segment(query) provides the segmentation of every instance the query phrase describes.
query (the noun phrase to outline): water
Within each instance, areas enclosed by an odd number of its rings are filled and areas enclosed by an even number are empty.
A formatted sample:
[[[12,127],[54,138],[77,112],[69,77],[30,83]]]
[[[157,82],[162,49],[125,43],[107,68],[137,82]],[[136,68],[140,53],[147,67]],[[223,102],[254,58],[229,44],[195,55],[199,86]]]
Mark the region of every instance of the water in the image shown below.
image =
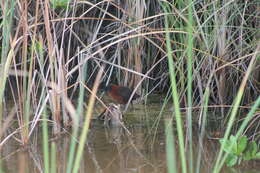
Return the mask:
[[[158,116],[162,106],[162,99],[157,98],[150,101],[147,106],[140,104],[134,106],[134,108],[130,108],[128,112],[124,114],[124,122],[131,135],[129,135],[123,128],[115,127],[105,128],[102,123],[95,120],[89,133],[82,160],[79,172],[102,173],[160,173],[167,172],[166,161],[164,127],[164,121],[158,121],[158,124],[155,124],[155,120]],[[2,165],[4,172],[9,173],[18,173],[16,172],[26,173],[43,172],[43,160],[41,140],[42,140],[41,128],[40,126],[31,139],[31,143],[28,147],[23,147],[12,137],[3,147],[1,151]],[[56,144],[57,150],[56,154],[57,172],[61,173],[66,172],[66,166],[70,144],[70,136],[71,130],[67,130],[66,132],[58,137],[49,139]],[[219,147],[217,140],[205,138],[203,146],[201,173],[210,173]],[[222,172],[227,173],[246,173],[260,173],[260,164],[256,162],[248,162],[239,167],[231,168],[225,167]],[[194,160],[196,163],[198,142],[194,136]],[[171,117],[170,104],[163,113],[163,117]],[[99,111],[97,109],[95,116],[97,116]],[[180,165],[178,161],[179,172],[180,172]],[[178,143],[176,145],[178,149]],[[177,160],[179,160],[178,155]]]

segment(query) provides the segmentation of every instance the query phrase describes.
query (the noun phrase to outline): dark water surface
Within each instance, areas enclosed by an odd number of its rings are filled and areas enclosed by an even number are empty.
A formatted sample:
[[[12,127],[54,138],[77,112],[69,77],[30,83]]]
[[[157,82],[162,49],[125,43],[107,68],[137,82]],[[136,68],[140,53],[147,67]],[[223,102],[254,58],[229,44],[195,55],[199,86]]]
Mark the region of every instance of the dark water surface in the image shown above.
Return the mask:
[[[124,114],[124,121],[126,126],[131,133],[130,137],[123,128],[105,128],[102,123],[95,121],[94,125],[91,129],[88,136],[88,141],[86,144],[79,172],[84,173],[86,172],[91,173],[160,173],[167,172],[166,161],[164,128],[163,121],[156,121],[162,106],[161,100],[156,97],[146,106],[139,104],[134,106],[134,108],[130,108],[128,112]],[[9,173],[15,173],[19,172],[24,173],[44,172],[42,149],[42,140],[41,127],[39,127],[32,136],[31,143],[28,147],[21,147],[15,138],[11,138],[3,147],[1,153],[2,167],[4,172]],[[56,156],[57,172],[62,173],[66,172],[66,166],[70,144],[70,130],[58,137],[51,139],[56,145]],[[201,173],[210,173],[214,162],[219,145],[217,140],[205,138],[202,155],[203,160],[201,164]],[[231,168],[224,167],[222,173],[260,173],[260,165],[254,162],[248,162],[239,167]],[[194,162],[197,161],[198,140],[194,136]],[[162,116],[165,117],[170,117],[172,113],[168,106]],[[176,146],[178,149],[178,144],[176,141]],[[97,112],[95,116],[99,114]]]

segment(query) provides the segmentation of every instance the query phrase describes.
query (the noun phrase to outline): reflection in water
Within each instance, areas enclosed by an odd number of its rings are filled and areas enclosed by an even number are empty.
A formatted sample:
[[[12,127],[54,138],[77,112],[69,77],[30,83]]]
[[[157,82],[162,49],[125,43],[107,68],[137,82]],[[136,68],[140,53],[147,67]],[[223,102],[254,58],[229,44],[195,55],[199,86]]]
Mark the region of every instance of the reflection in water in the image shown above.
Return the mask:
[[[123,127],[104,127],[102,122],[93,126],[88,135],[88,141],[86,144],[79,172],[83,173],[87,172],[94,173],[162,173],[167,171],[166,165],[165,142],[163,123],[160,123],[157,130],[151,128],[155,118],[158,116],[161,105],[157,103],[158,104],[149,104],[149,111],[140,105],[135,105],[135,109],[126,114],[124,122],[131,134],[130,136]],[[9,140],[3,147],[1,151],[2,167],[6,173],[26,173],[43,172],[43,160],[41,140],[43,134],[35,132],[31,145],[26,148],[19,146],[14,139]],[[68,135],[64,135],[54,140],[56,147],[56,154],[57,172],[62,173],[66,172],[68,157],[68,153],[71,141],[70,136],[71,132],[67,132]],[[218,146],[216,141],[205,139],[203,142],[203,146],[202,159],[204,160],[201,164],[201,173],[210,173],[214,161]],[[260,172],[256,169],[243,167],[234,169],[228,168],[223,169],[223,173],[244,172],[253,173]],[[194,136],[194,149],[195,163],[199,144]],[[172,112],[165,112],[165,117],[170,114]],[[178,150],[178,144],[176,141],[176,146]],[[42,129],[39,126],[39,131]]]
[[[122,127],[113,127],[109,128],[97,129],[91,131],[90,138],[88,145],[88,150],[85,154],[90,160],[86,159],[84,163],[86,164],[88,168],[95,168],[90,170],[93,172],[104,172],[108,173],[123,172],[161,172],[165,169],[163,165],[162,167],[157,163],[164,162],[164,157],[157,157],[153,160],[149,159],[151,158],[155,158],[154,156],[151,157],[151,153],[144,148],[149,148],[148,145],[150,144],[145,144],[143,139],[145,139],[144,135],[141,128],[133,129],[131,133],[135,135],[130,136],[126,133]],[[163,145],[161,148],[157,148],[154,152],[159,152],[164,150]]]

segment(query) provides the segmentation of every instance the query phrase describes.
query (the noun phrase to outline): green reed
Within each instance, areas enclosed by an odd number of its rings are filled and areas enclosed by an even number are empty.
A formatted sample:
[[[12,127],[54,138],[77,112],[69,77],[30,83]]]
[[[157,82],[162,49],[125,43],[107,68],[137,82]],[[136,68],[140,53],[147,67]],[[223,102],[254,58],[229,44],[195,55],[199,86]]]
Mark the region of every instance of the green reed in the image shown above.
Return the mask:
[[[50,169],[49,162],[50,164],[49,157],[49,152],[50,154],[49,147],[49,143],[48,126],[48,122],[47,124],[48,119],[46,109],[45,110],[43,113],[42,129],[43,133],[42,132],[43,141],[42,139],[43,147],[43,153],[44,167],[44,171],[45,173],[49,173],[49,167]]]
[[[221,105],[229,104],[227,100],[233,100],[231,113],[225,116],[229,118],[224,139],[227,140],[232,131],[233,125],[238,119],[238,109],[247,102],[243,98],[246,94],[250,96],[244,88],[253,89],[258,87],[255,83],[256,78],[249,75],[251,71],[257,72],[251,64],[246,72],[242,70],[248,66],[248,60],[257,44],[260,44],[255,39],[259,30],[253,16],[258,16],[256,11],[249,15],[245,10],[251,10],[258,1],[242,2],[230,1],[203,3],[199,1],[175,1],[171,3],[160,1],[163,10],[158,14],[158,1],[151,1],[136,6],[136,1],[127,2],[126,11],[122,11],[120,6],[117,10],[118,16],[108,12],[109,6],[105,9],[106,4],[96,5],[89,1],[88,5],[102,11],[84,14],[96,20],[98,15],[100,23],[74,15],[65,17],[61,9],[49,8],[48,3],[40,3],[36,1],[44,11],[27,10],[27,21],[22,21],[24,17],[14,16],[26,11],[24,7],[28,5],[26,1],[9,0],[2,8],[3,16],[1,25],[2,39],[0,73],[1,78],[0,87],[0,131],[2,126],[4,93],[10,69],[17,68],[23,72],[23,76],[15,75],[15,81],[20,90],[18,95],[22,95],[18,102],[23,104],[17,115],[24,120],[20,123],[22,144],[29,143],[29,126],[30,120],[35,114],[34,96],[38,95],[40,91],[53,100],[54,105],[46,105],[41,102],[37,106],[44,108],[41,122],[43,134],[43,156],[44,172],[55,172],[57,167],[55,151],[56,147],[52,143],[50,152],[49,143],[48,114],[54,115],[54,123],[59,124],[59,117],[62,113],[59,108],[66,111],[65,106],[59,104],[63,101],[58,92],[53,97],[47,94],[49,89],[61,82],[60,75],[68,81],[74,74],[71,70],[77,71],[81,68],[76,64],[65,62],[64,66],[70,75],[63,75],[59,72],[63,67],[61,61],[72,61],[78,54],[73,52],[75,47],[83,48],[78,52],[84,52],[86,47],[98,63],[101,58],[106,61],[111,62],[109,80],[134,85],[141,80],[140,76],[128,72],[132,70],[139,73],[151,70],[151,79],[144,79],[146,93],[150,85],[164,74],[170,74],[164,81],[170,79],[175,116],[177,128],[177,139],[179,143],[179,153],[174,150],[175,139],[171,121],[165,128],[168,172],[176,172],[176,153],[180,154],[182,172],[199,172],[201,167],[203,146],[198,146],[198,157],[195,169],[192,145],[194,138],[194,134],[192,130],[193,119],[192,106],[199,104],[201,116],[199,122],[200,133],[199,138],[201,145],[204,138],[210,104],[219,104],[219,108],[225,110]],[[93,93],[87,107],[86,118],[77,151],[77,140],[79,132],[79,116],[83,113],[84,87],[80,85],[76,116],[73,120],[73,128],[71,137],[70,150],[68,156],[66,172],[78,172],[87,136],[94,101]],[[188,140],[187,155],[185,155],[184,129],[180,110],[181,94],[187,98],[187,112],[186,116]],[[243,133],[249,122],[252,118],[260,102],[258,98],[236,133],[236,139]],[[220,172],[227,155],[223,150],[222,146],[214,168],[214,172]],[[40,85],[42,89],[34,90],[33,73],[41,71],[38,77],[43,81]],[[166,99],[152,129],[159,124],[159,120],[163,117],[163,110],[166,105]],[[127,50],[118,45],[115,52],[110,58],[110,48],[117,44],[128,45]],[[62,40],[67,37],[76,45],[66,46]],[[243,76],[245,76],[238,91],[227,87],[231,85],[235,88]],[[70,21],[72,16],[80,20],[73,19],[70,24],[65,22],[64,28],[59,27],[63,20]],[[85,35],[96,35],[90,43],[86,41]],[[37,39],[44,35],[38,50],[35,44]],[[221,124],[224,129],[226,124],[223,110],[221,120]],[[90,70],[99,68],[99,65],[89,63]],[[105,15],[113,18],[106,21],[108,25],[103,25]],[[83,84],[87,75],[89,75],[84,67],[83,74]],[[51,113],[47,112],[47,106],[55,106]],[[165,15],[164,24],[157,15]],[[75,2],[75,6],[80,7],[84,5],[83,1],[79,3]],[[22,5],[22,10],[15,8],[17,2]],[[83,8],[75,8],[75,14],[85,13],[77,10]],[[67,47],[71,54],[61,53]],[[95,28],[104,27],[100,38],[100,31]],[[162,83],[157,86],[168,86],[168,82]],[[112,22],[121,24],[113,28]],[[127,20],[118,17],[129,15]],[[169,69],[165,68],[164,60],[168,65]],[[108,28],[115,31],[106,33]],[[91,28],[85,28],[85,26],[96,26]],[[181,32],[174,34],[175,29]],[[259,49],[256,49],[256,60]],[[81,63],[86,60],[80,60],[76,63]],[[38,15],[44,17],[37,20]],[[64,35],[60,38],[60,30]],[[223,81],[219,78],[227,76]],[[165,38],[162,36],[166,30]],[[250,80],[250,85],[245,83]],[[211,100],[216,97],[216,102]],[[150,34],[156,29],[156,33]],[[63,91],[67,90],[66,85]],[[72,66],[70,70],[67,66]],[[260,90],[255,89],[255,93]],[[167,55],[167,59],[163,59]]]
[[[187,93],[188,107],[187,116],[188,130],[189,150],[189,172],[192,173],[193,171],[193,150],[192,146],[193,142],[192,123],[192,109],[193,103],[192,99],[193,91],[192,93],[193,73],[192,75],[193,67],[193,2],[194,1],[190,0],[188,2],[188,17],[187,30],[188,34],[187,53],[187,65],[188,69],[187,76]]]
[[[57,149],[56,151],[56,146],[55,142],[52,142],[51,145],[51,162],[50,173],[56,173],[57,168],[56,157],[56,153]]]
[[[180,155],[182,172],[185,173],[187,172],[187,168],[185,152],[184,143],[183,129],[183,125],[181,115],[179,100],[178,90],[177,88],[176,75],[173,58],[172,54],[171,37],[169,31],[169,20],[172,20],[171,17],[167,16],[165,16],[165,30],[167,31],[166,34],[166,46],[167,50],[168,64],[171,82],[172,94],[174,106],[175,116],[176,120],[177,130],[179,145],[179,153]],[[169,5],[165,3],[160,4],[163,8],[165,13],[166,13],[170,12]]]
[[[75,159],[75,153],[77,141],[76,139],[78,138],[79,128],[80,116],[83,115],[83,111],[84,95],[85,92],[84,87],[81,83],[79,90],[79,94],[77,108],[77,116],[73,119],[75,119],[75,123],[74,121],[73,124],[72,129],[73,127],[72,133],[70,147],[68,158],[67,166],[66,171],[68,173],[70,173],[73,167],[74,157]],[[82,81],[84,84],[86,80],[87,69],[87,64],[83,66],[83,69],[80,75],[82,77]]]
[[[239,90],[232,106],[231,111],[229,118],[229,119],[223,140],[224,140],[224,142],[221,146],[220,150],[218,154],[217,160],[213,170],[214,173],[216,173],[220,172],[221,168],[222,167],[224,163],[228,153],[227,152],[223,158],[224,146],[225,146],[231,131],[233,125],[236,119],[237,114],[242,98],[244,94],[245,87],[252,70],[253,70],[254,65],[259,53],[260,49],[260,43],[259,46],[256,48],[255,53],[251,60],[244,77],[239,89]],[[258,96],[258,98],[256,102],[251,109],[252,110],[248,113],[246,118],[244,119],[243,123],[240,127],[240,128],[236,133],[235,139],[236,137],[236,139],[241,135],[247,124],[252,117],[254,113],[259,105],[260,101],[260,96]],[[232,148],[233,144],[231,144],[230,146],[230,150]]]
[[[174,173],[178,172],[177,168],[176,157],[175,144],[173,130],[173,122],[172,124],[173,119],[168,119],[166,120],[165,121],[165,125],[166,143],[167,163],[168,173]]]
[[[77,152],[75,156],[75,161],[74,166],[72,171],[73,173],[77,173],[80,166],[81,157],[82,157],[86,140],[87,140],[87,136],[89,128],[92,115],[93,111],[93,107],[95,102],[95,99],[99,84],[103,71],[103,67],[101,67],[97,75],[94,85],[91,95],[89,99],[89,102],[85,116],[85,120],[83,126],[82,132],[81,133],[78,147]]]
[[[11,61],[13,57],[14,53],[14,44],[10,46],[11,31],[13,19],[15,3],[16,3],[15,0],[11,0],[9,4],[9,2],[6,2],[2,5],[4,5],[4,9],[2,9],[2,21],[1,25],[2,29],[2,39],[1,52],[0,67],[1,65],[0,72],[1,79],[0,86],[0,128],[1,126],[2,128],[3,109],[3,105],[4,93],[6,85],[6,81],[8,76],[8,71],[10,67]]]

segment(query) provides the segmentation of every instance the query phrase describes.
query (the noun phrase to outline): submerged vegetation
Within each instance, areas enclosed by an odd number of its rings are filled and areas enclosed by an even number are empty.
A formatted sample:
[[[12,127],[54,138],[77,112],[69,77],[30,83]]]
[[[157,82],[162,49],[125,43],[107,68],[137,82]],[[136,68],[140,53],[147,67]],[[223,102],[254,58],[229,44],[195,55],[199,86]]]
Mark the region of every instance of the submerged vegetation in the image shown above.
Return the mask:
[[[207,129],[212,129],[220,134],[221,142],[211,172],[220,172],[225,162],[232,166],[244,160],[259,159],[260,130],[260,0],[244,1],[240,0],[206,1],[194,1],[190,0],[180,1],[153,0],[147,1],[136,0],[112,1],[40,0],[31,1],[11,0],[2,1],[0,10],[1,18],[0,33],[1,31],[0,88],[0,152],[9,139],[15,138],[19,144],[24,146],[32,143],[34,133],[39,126],[43,129],[41,134],[43,149],[44,172],[56,172],[56,143],[50,143],[50,136],[59,134],[67,127],[72,126],[70,147],[66,167],[66,172],[78,172],[94,109],[97,103],[104,104],[98,93],[98,87],[101,82],[109,82],[131,87],[141,96],[145,104],[152,92],[165,96],[164,103],[158,116],[160,120],[164,120],[167,156],[168,172],[177,172],[176,166],[181,168],[182,172],[200,172],[202,160],[203,144],[204,139],[208,136]],[[167,117],[162,114],[166,104],[171,104],[173,111],[171,117]],[[192,145],[196,139],[199,144],[196,148]],[[193,154],[195,149],[198,154],[196,159]],[[197,132],[193,131],[193,126],[198,127]],[[83,123],[83,129],[79,128],[79,123]],[[180,166],[177,166],[176,160],[180,160]],[[2,168],[0,159],[0,173]]]

